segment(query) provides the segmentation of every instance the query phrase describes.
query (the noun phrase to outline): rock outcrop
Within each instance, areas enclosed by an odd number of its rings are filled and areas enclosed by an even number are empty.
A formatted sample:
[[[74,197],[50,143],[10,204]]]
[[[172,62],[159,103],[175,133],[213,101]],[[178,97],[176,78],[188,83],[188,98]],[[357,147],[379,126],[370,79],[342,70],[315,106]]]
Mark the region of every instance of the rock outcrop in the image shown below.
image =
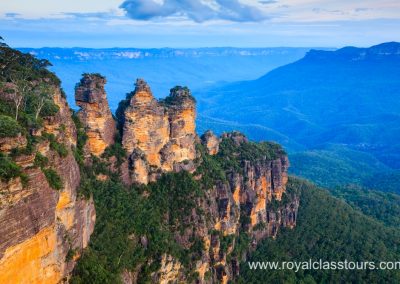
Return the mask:
[[[208,154],[212,155],[216,155],[218,153],[219,147],[219,143],[220,143],[219,139],[212,131],[208,130],[201,136],[201,143],[206,147]]]
[[[280,148],[273,151],[270,157],[263,155],[257,156],[252,159],[238,158],[239,166],[237,170],[226,170],[227,182],[218,181],[208,193],[206,200],[202,206],[206,216],[212,216],[212,222],[200,221],[193,226],[199,238],[203,239],[205,248],[202,260],[196,264],[199,275],[205,275],[204,271],[212,271],[213,279],[206,281],[204,277],[200,277],[203,283],[223,282],[237,278],[239,271],[239,264],[248,252],[255,248],[258,242],[268,237],[276,238],[280,227],[292,228],[296,225],[299,202],[299,196],[294,193],[289,193],[285,190],[288,179],[287,173],[289,164],[287,156]],[[236,156],[240,158],[240,150],[250,146],[249,142],[245,136],[237,132],[222,135],[221,139],[211,138],[215,141],[225,144],[225,153],[228,148],[235,149],[226,160]],[[247,234],[251,240],[247,250],[239,252],[237,249],[239,236]],[[203,145],[209,145],[207,137],[211,137],[210,132],[202,137]],[[210,149],[216,149],[214,147],[207,147],[209,153],[214,154]]]
[[[187,88],[177,87],[171,90],[170,95],[165,99],[161,101],[157,101],[153,96],[149,86],[143,80],[138,79],[136,83],[136,88],[123,112],[123,120],[122,144],[129,156],[129,165],[131,177],[133,182],[146,184],[150,181],[154,181],[162,172],[177,171],[183,169],[192,171],[195,169],[192,161],[196,158],[195,141],[195,120],[196,116],[195,103],[194,99]]]
[[[96,156],[101,155],[108,146],[114,143],[114,137],[116,128],[114,120],[108,104],[104,87],[106,82],[105,78],[98,74],[84,74],[80,82],[76,85],[75,94],[76,103],[81,109],[78,113],[78,115],[85,127],[88,140],[86,144],[87,150],[87,154],[92,154]]]
[[[82,249],[87,246],[94,228],[95,218],[95,211],[93,201],[80,198],[77,194],[80,178],[79,167],[72,154],[71,147],[76,145],[76,131],[69,108],[58,87],[54,91],[54,102],[60,109],[55,116],[44,118],[44,127],[35,133],[39,142],[33,145],[34,149],[30,153],[24,152],[13,158],[27,179],[26,183],[19,176],[8,181],[0,181],[0,283],[58,283],[70,274]],[[59,191],[51,188],[42,169],[35,164],[35,156],[39,154],[47,160],[47,167],[52,168],[62,179],[63,188]],[[41,135],[41,132],[53,135],[55,143],[63,144],[68,152],[62,156],[55,151],[50,142]],[[19,142],[15,145],[25,144]]]

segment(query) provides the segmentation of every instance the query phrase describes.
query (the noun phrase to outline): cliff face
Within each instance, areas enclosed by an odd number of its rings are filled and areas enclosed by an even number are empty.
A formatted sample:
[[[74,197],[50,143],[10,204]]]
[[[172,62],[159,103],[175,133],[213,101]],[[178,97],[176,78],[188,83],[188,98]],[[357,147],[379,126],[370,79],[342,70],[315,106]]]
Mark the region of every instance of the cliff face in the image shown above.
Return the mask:
[[[70,149],[76,145],[76,131],[69,108],[59,89],[54,87],[53,101],[60,108],[56,115],[44,118],[43,127],[31,131],[32,135],[37,142],[32,145],[33,149],[29,151],[24,151],[14,156],[15,163],[21,168],[22,173],[26,178],[25,183],[20,176],[0,183],[0,283],[57,283],[71,272],[81,250],[88,245],[90,236],[94,229],[95,217],[94,205],[92,200],[83,200],[77,196],[77,190],[80,180],[80,171]],[[45,176],[45,170],[53,169],[62,179],[62,190],[54,190]],[[63,144],[66,152],[61,155],[56,151],[54,146]],[[37,166],[38,156],[46,160],[46,164],[41,168]],[[71,258],[67,259],[69,251]],[[48,140],[49,135],[54,138]],[[72,256],[72,251],[77,251]]]
[[[84,125],[88,139],[86,146],[86,153],[100,156],[109,145],[113,144],[116,126],[109,107],[104,86],[106,82],[105,78],[97,74],[84,74],[84,75],[80,82],[76,86],[75,95],[76,104],[82,109],[77,114]]]
[[[123,123],[122,144],[129,156],[129,167],[131,178],[133,182],[146,184],[150,181],[154,181],[162,172],[168,172],[174,170],[185,169],[191,171],[194,169],[192,161],[195,157],[196,153],[195,148],[195,117],[196,115],[194,98],[192,98],[188,89],[177,87],[171,90],[171,94],[163,101],[158,101],[154,98],[148,85],[144,81],[139,79],[136,83],[136,88],[123,113]]]
[[[202,220],[203,216],[192,216],[195,221],[194,224],[188,224],[189,229],[185,235],[189,239],[190,234],[195,234],[203,240],[204,248],[202,258],[196,264],[196,270],[202,283],[227,282],[236,278],[239,274],[239,263],[245,259],[248,252],[255,248],[259,241],[268,237],[275,238],[281,227],[293,228],[296,224],[299,199],[297,193],[286,192],[287,174],[289,163],[286,154],[280,150],[274,150],[271,156],[257,154],[253,158],[244,157],[240,151],[252,146],[242,134],[235,132],[225,134],[218,140],[211,132],[203,136],[202,142],[207,152],[219,156],[214,150],[220,148],[226,153],[216,158],[216,161],[229,160],[236,156],[237,166],[236,170],[229,166],[225,168],[226,181],[217,181],[207,193],[205,199],[198,202],[198,206],[204,210],[206,216],[211,217],[210,221]],[[243,236],[248,239],[248,243],[243,250]],[[181,244],[185,245],[185,237],[178,237]],[[200,158],[199,162],[204,164],[204,160]]]
[[[219,138],[209,132],[201,137],[202,146],[198,145],[197,157],[195,161],[196,170],[194,174],[195,183],[200,186],[201,192],[197,197],[190,195],[183,197],[194,201],[192,207],[176,221],[170,230],[177,244],[188,251],[190,263],[166,253],[160,254],[159,268],[151,274],[151,282],[156,283],[170,283],[170,281],[178,283],[227,283],[239,277],[240,263],[245,260],[250,252],[255,249],[260,241],[268,237],[276,238],[281,227],[292,228],[296,225],[299,202],[299,195],[295,192],[288,192],[286,188],[289,162],[286,155],[278,145],[271,143],[260,144],[249,142],[246,137],[237,132],[225,134]],[[125,270],[123,274],[124,283],[137,283],[145,267],[152,264],[155,259],[151,258],[138,265],[134,271]],[[169,226],[172,217],[178,213],[166,211],[162,215],[166,220],[163,226]],[[150,235],[141,236],[138,246],[147,248]],[[187,206],[182,199],[174,210],[179,212],[179,208]],[[157,198],[151,194],[160,194],[147,190],[148,199]],[[172,199],[180,199],[180,196],[168,196]],[[179,189],[185,185],[177,185],[179,195]]]

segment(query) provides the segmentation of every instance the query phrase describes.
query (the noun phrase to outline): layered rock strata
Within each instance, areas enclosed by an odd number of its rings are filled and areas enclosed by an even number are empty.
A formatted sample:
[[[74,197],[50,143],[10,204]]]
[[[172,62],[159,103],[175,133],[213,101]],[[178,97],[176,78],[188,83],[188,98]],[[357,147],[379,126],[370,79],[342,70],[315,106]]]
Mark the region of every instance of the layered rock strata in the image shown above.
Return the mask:
[[[129,156],[129,165],[131,177],[133,182],[146,184],[150,181],[154,181],[162,172],[176,171],[183,170],[194,171],[193,161],[196,157],[195,140],[196,136],[195,131],[195,120],[196,116],[195,103],[194,99],[187,88],[177,87],[171,90],[170,95],[165,99],[161,101],[157,101],[152,94],[150,88],[145,81],[138,79],[135,90],[123,112],[123,121],[122,144]]]
[[[25,185],[19,176],[6,182],[0,181],[0,283],[59,283],[69,275],[82,249],[87,246],[94,228],[95,218],[95,211],[93,201],[81,199],[77,195],[77,190],[80,180],[80,171],[70,149],[76,145],[76,131],[69,108],[59,89],[55,88],[54,101],[59,108],[58,113],[54,116],[45,118],[43,129],[34,132],[40,142],[34,146],[34,151],[30,154],[21,154],[14,158],[27,178],[27,182]],[[59,191],[51,188],[42,170],[33,163],[38,152],[48,159],[48,165],[62,178],[63,188]],[[42,137],[41,132],[53,135],[58,143],[64,144],[68,152],[65,157],[61,157],[57,152],[51,149],[49,141]]]
[[[101,155],[108,146],[114,143],[114,137],[116,129],[116,125],[109,107],[104,87],[106,83],[106,79],[98,74],[84,74],[80,82],[76,85],[75,92],[75,96],[76,104],[81,108],[78,115],[82,123],[84,124],[88,138],[86,145],[86,153],[97,156]]]

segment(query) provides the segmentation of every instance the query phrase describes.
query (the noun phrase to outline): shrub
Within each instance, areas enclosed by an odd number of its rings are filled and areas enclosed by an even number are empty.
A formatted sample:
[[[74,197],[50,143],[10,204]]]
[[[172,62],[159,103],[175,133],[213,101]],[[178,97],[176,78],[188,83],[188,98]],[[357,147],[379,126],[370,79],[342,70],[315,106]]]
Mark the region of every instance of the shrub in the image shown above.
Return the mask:
[[[5,181],[9,181],[11,179],[22,175],[20,167],[7,156],[1,153],[0,154],[0,176],[1,180]]]
[[[62,157],[66,157],[68,155],[68,151],[64,144],[60,143],[59,143],[56,141],[51,141],[50,144],[50,148],[55,151]]]
[[[34,162],[34,166],[42,168],[46,167],[48,163],[48,158],[44,156],[39,152],[37,152],[35,158]]]
[[[8,116],[2,115],[0,115],[0,137],[14,137],[21,133],[22,129],[18,122],[16,121],[12,118]]]
[[[43,137],[47,138],[50,142],[50,148],[58,153],[61,157],[65,157],[68,155],[68,151],[64,144],[57,142],[55,137],[53,134],[45,133],[44,132]]]
[[[43,173],[44,173],[49,184],[51,188],[58,190],[61,190],[63,187],[62,179],[61,178],[54,169],[42,169]]]

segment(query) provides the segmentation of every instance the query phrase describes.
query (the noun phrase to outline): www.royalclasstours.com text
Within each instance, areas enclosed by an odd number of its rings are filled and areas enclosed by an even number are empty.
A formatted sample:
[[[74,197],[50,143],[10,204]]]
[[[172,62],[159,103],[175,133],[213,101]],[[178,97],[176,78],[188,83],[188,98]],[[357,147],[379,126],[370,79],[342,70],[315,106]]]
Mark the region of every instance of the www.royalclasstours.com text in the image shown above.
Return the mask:
[[[300,270],[391,270],[400,269],[400,261],[381,261],[377,262],[373,261],[351,261],[347,260],[341,261],[333,261],[313,260],[309,259],[308,261],[259,261],[247,262],[248,266],[250,270],[292,270],[296,272]]]

